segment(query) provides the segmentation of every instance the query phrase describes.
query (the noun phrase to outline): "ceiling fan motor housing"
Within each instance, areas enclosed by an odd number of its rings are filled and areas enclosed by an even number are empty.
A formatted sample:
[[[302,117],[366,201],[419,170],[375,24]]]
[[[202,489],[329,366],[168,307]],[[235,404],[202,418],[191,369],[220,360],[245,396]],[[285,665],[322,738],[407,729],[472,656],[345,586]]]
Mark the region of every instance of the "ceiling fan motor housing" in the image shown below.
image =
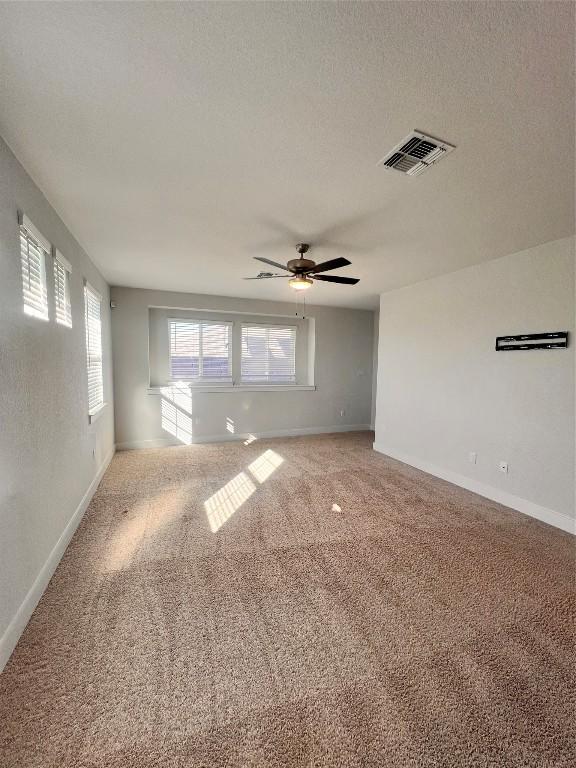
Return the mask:
[[[296,245],[296,249],[299,254],[299,258],[288,261],[287,264],[288,269],[296,274],[304,274],[312,269],[315,265],[314,261],[304,258],[310,247],[309,243],[300,243]]]
[[[314,268],[315,262],[311,260],[303,258],[299,258],[288,261],[287,265],[290,270],[294,272],[303,273],[309,271]]]

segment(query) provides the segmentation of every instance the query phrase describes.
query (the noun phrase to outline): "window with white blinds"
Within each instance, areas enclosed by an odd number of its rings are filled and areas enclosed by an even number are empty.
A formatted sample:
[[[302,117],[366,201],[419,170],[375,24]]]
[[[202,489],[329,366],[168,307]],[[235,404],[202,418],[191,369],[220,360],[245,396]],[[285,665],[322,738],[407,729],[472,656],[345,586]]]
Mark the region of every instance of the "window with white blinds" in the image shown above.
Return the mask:
[[[50,244],[38,231],[26,216],[21,216],[20,229],[20,246],[24,313],[48,321],[48,306],[46,276],[46,256],[51,250]]]
[[[232,381],[231,362],[231,324],[226,322],[218,322],[198,320],[169,320],[170,347],[170,375],[172,381]]]
[[[55,314],[57,323],[61,324],[68,327],[72,327],[72,319],[70,289],[70,280],[71,268],[68,262],[57,250],[54,260],[54,282]]]
[[[262,383],[296,383],[296,363],[295,359],[296,339],[296,327],[289,327],[254,325],[242,325],[241,377],[243,382]]]
[[[84,287],[85,307],[85,319],[88,387],[88,398],[89,414],[92,415],[103,406],[103,376],[102,353],[101,306],[101,297],[87,282]]]

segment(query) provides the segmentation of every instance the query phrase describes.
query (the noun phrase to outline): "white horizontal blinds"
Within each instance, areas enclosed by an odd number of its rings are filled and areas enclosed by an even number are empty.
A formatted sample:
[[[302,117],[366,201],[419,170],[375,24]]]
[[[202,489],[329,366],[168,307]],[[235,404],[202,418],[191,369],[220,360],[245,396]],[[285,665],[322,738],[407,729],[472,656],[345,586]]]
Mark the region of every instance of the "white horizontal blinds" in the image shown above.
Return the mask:
[[[201,380],[212,381],[231,381],[231,323],[194,320],[169,320],[170,338],[170,376],[173,381]]]
[[[296,336],[296,327],[267,326],[259,325],[242,325],[242,341],[241,374],[242,381],[258,383],[294,383],[296,379],[295,358]]]
[[[54,260],[54,288],[56,321],[61,324],[68,327],[72,327],[72,320],[70,290],[70,265],[57,250]]]
[[[46,256],[50,251],[50,244],[39,233],[27,218],[23,215],[20,226],[20,246],[24,311],[28,314],[46,320],[48,319],[48,306],[46,276]]]
[[[101,309],[101,296],[86,283],[84,290],[85,300],[85,316],[86,340],[89,414],[94,413],[103,403],[103,377],[102,354]]]

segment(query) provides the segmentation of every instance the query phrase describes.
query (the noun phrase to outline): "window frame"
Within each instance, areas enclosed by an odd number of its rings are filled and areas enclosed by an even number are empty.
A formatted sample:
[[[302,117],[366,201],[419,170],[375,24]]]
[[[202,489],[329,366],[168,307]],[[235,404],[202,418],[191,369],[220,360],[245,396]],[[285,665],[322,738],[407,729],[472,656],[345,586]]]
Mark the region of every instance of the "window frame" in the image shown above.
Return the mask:
[[[233,354],[234,342],[233,340],[234,322],[226,320],[216,320],[213,318],[197,318],[167,317],[168,351],[168,366],[169,380],[171,386],[179,382],[183,382],[189,386],[229,386],[234,383],[233,374]],[[198,324],[201,329],[203,324],[225,326],[228,330],[228,375],[224,377],[205,377],[200,375],[196,377],[181,379],[176,379],[172,377],[172,323],[189,324]],[[200,330],[199,339],[199,372],[202,368],[203,363],[202,336],[202,330]]]
[[[50,243],[35,226],[31,220],[23,213],[18,213],[19,229],[20,261],[23,307],[24,315],[45,321],[49,321],[50,317],[48,295],[48,285],[46,267],[47,256],[51,256],[52,248]],[[33,295],[30,289],[30,247],[31,243],[41,256],[38,268],[40,279],[41,306],[36,306],[26,298],[26,292]],[[22,244],[22,238],[26,239],[27,253],[24,259]],[[26,279],[28,284],[26,287]]]
[[[54,294],[55,316],[56,323],[70,329],[73,327],[71,293],[71,276],[72,268],[70,263],[61,253],[57,248],[53,256],[53,288]],[[60,281],[58,273],[59,268],[64,272],[64,308],[60,304],[60,294],[58,289]]]
[[[269,387],[280,386],[278,387],[298,386],[297,353],[297,349],[299,334],[299,326],[292,323],[258,323],[256,322],[240,321],[240,346],[239,359],[240,381],[240,386]],[[293,353],[293,373],[290,378],[273,380],[269,379],[264,379],[256,380],[244,377],[242,369],[243,357],[243,334],[244,328],[264,328],[269,330],[274,329],[289,329],[294,332]]]
[[[291,315],[276,315],[224,309],[211,309],[192,307],[178,307],[154,304],[148,304],[148,328],[149,376],[147,395],[159,395],[176,386],[185,387],[187,391],[218,393],[306,391],[317,391],[315,380],[316,338],[314,317],[295,317]],[[197,322],[201,321],[220,324],[227,323],[232,324],[232,380],[203,381],[198,379],[176,380],[171,378],[170,359],[170,321],[185,322]],[[295,360],[295,381],[241,383],[241,324],[248,326],[261,326],[279,328],[295,327],[296,331]]]
[[[105,407],[106,403],[104,396],[103,348],[102,341],[102,303],[103,299],[100,293],[86,280],[84,282],[84,309],[86,356],[87,389],[88,403],[88,414],[90,422]],[[99,384],[100,398],[98,403],[90,403],[90,378],[92,361],[90,325],[89,322],[89,312],[88,295],[91,294],[97,300],[99,309],[99,355],[94,355],[96,362],[99,363]]]

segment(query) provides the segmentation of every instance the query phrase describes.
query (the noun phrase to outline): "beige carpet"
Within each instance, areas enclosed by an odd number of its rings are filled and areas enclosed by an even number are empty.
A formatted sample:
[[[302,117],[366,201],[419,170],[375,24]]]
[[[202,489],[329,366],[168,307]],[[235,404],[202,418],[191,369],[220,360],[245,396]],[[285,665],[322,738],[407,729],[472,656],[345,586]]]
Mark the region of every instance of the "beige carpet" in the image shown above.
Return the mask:
[[[313,766],[318,768],[486,766],[553,768],[576,766],[576,684],[573,629],[574,540],[571,536],[372,452],[372,434],[362,433],[118,453],[115,457],[77,533],[0,680],[0,765],[4,768],[136,768]]]

